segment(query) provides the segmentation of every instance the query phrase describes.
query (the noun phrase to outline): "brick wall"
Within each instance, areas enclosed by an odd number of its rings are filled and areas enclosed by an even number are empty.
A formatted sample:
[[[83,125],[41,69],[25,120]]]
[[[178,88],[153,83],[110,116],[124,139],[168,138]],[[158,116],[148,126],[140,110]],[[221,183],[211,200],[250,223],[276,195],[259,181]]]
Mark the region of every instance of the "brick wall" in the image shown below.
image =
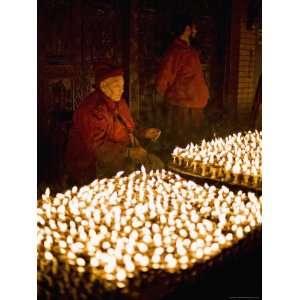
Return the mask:
[[[246,25],[247,19],[247,11],[248,7],[247,2],[249,1],[245,1],[245,5],[243,5],[242,10],[240,21],[240,42],[239,51],[238,74],[237,99],[237,107],[238,117],[242,119],[243,118],[248,116],[251,110],[254,95],[255,95],[257,83],[261,68],[261,53],[260,32],[258,28],[254,26],[254,27],[248,30]]]

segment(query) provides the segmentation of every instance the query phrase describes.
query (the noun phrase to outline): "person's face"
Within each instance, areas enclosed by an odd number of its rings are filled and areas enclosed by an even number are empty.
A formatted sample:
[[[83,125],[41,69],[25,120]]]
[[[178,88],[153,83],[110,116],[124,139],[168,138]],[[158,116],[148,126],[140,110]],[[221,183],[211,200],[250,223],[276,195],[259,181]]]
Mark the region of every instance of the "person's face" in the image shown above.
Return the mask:
[[[123,76],[119,75],[120,76],[116,76],[108,78],[100,82],[100,88],[103,93],[112,100],[117,102],[121,100],[122,95],[124,91],[124,80]]]
[[[197,31],[197,26],[194,24],[192,24],[191,27],[191,38],[195,38],[197,34],[198,30]]]

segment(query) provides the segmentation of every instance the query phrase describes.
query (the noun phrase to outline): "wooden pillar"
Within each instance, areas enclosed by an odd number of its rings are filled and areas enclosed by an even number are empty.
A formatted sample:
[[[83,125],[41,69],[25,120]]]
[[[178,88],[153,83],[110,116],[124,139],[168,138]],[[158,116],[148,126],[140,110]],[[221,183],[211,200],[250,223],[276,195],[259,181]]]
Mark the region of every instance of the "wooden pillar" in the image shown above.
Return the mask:
[[[129,54],[128,52],[129,60],[128,80],[129,98],[129,106],[132,113],[135,119],[139,121],[140,113],[140,92],[139,69],[139,0],[130,0],[129,3]]]
[[[237,0],[232,0],[231,14],[230,35],[226,58],[225,83],[225,94],[226,94],[224,98],[226,107],[231,112],[233,117],[237,120],[238,114],[238,87],[239,65],[240,39],[241,19],[243,1]]]

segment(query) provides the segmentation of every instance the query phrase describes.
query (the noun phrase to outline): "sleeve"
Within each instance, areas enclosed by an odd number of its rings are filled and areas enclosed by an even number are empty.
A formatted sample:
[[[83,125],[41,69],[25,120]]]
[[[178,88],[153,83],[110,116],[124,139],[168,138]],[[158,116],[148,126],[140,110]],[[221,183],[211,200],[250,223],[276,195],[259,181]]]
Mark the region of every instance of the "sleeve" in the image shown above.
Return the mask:
[[[124,98],[121,99],[119,106],[120,104],[119,113],[120,111],[119,115],[121,119],[122,119],[129,131],[132,132],[135,130],[136,125],[129,108]]]
[[[161,62],[157,77],[156,78],[156,89],[160,95],[164,95],[170,85],[172,85],[176,77],[178,66],[178,59],[176,53],[173,51],[168,51],[163,58]]]
[[[139,139],[144,139],[145,137],[146,129],[148,128],[141,127],[137,125],[134,131],[134,135]]]
[[[108,124],[107,120],[103,111],[95,111],[95,112],[83,114],[81,118],[81,135],[89,151],[90,152],[96,154],[99,147],[101,147],[105,140],[107,134]]]
[[[97,150],[96,152],[96,156],[97,160],[104,161],[109,163],[113,162],[117,162],[124,159],[129,156],[128,151],[128,147],[124,145],[119,143],[115,143],[110,141],[107,141],[101,145]]]
[[[82,137],[84,141],[88,148],[89,152],[94,154],[97,159],[108,161],[112,161],[120,158],[122,159],[126,157],[128,153],[126,146],[121,144],[112,142],[108,140],[107,135],[109,128],[109,121],[106,114],[105,109],[101,108],[96,110],[90,114],[85,114],[82,118],[81,123],[81,127]]]

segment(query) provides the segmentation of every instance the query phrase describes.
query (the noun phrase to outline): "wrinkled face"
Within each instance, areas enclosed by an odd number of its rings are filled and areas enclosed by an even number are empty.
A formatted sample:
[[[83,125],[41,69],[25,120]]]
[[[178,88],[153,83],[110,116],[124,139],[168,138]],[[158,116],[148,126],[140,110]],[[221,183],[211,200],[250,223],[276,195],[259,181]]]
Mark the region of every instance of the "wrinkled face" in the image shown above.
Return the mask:
[[[124,91],[124,80],[123,76],[119,75],[119,76],[110,77],[100,82],[100,88],[103,93],[112,100],[117,102],[121,100],[122,95]]]

